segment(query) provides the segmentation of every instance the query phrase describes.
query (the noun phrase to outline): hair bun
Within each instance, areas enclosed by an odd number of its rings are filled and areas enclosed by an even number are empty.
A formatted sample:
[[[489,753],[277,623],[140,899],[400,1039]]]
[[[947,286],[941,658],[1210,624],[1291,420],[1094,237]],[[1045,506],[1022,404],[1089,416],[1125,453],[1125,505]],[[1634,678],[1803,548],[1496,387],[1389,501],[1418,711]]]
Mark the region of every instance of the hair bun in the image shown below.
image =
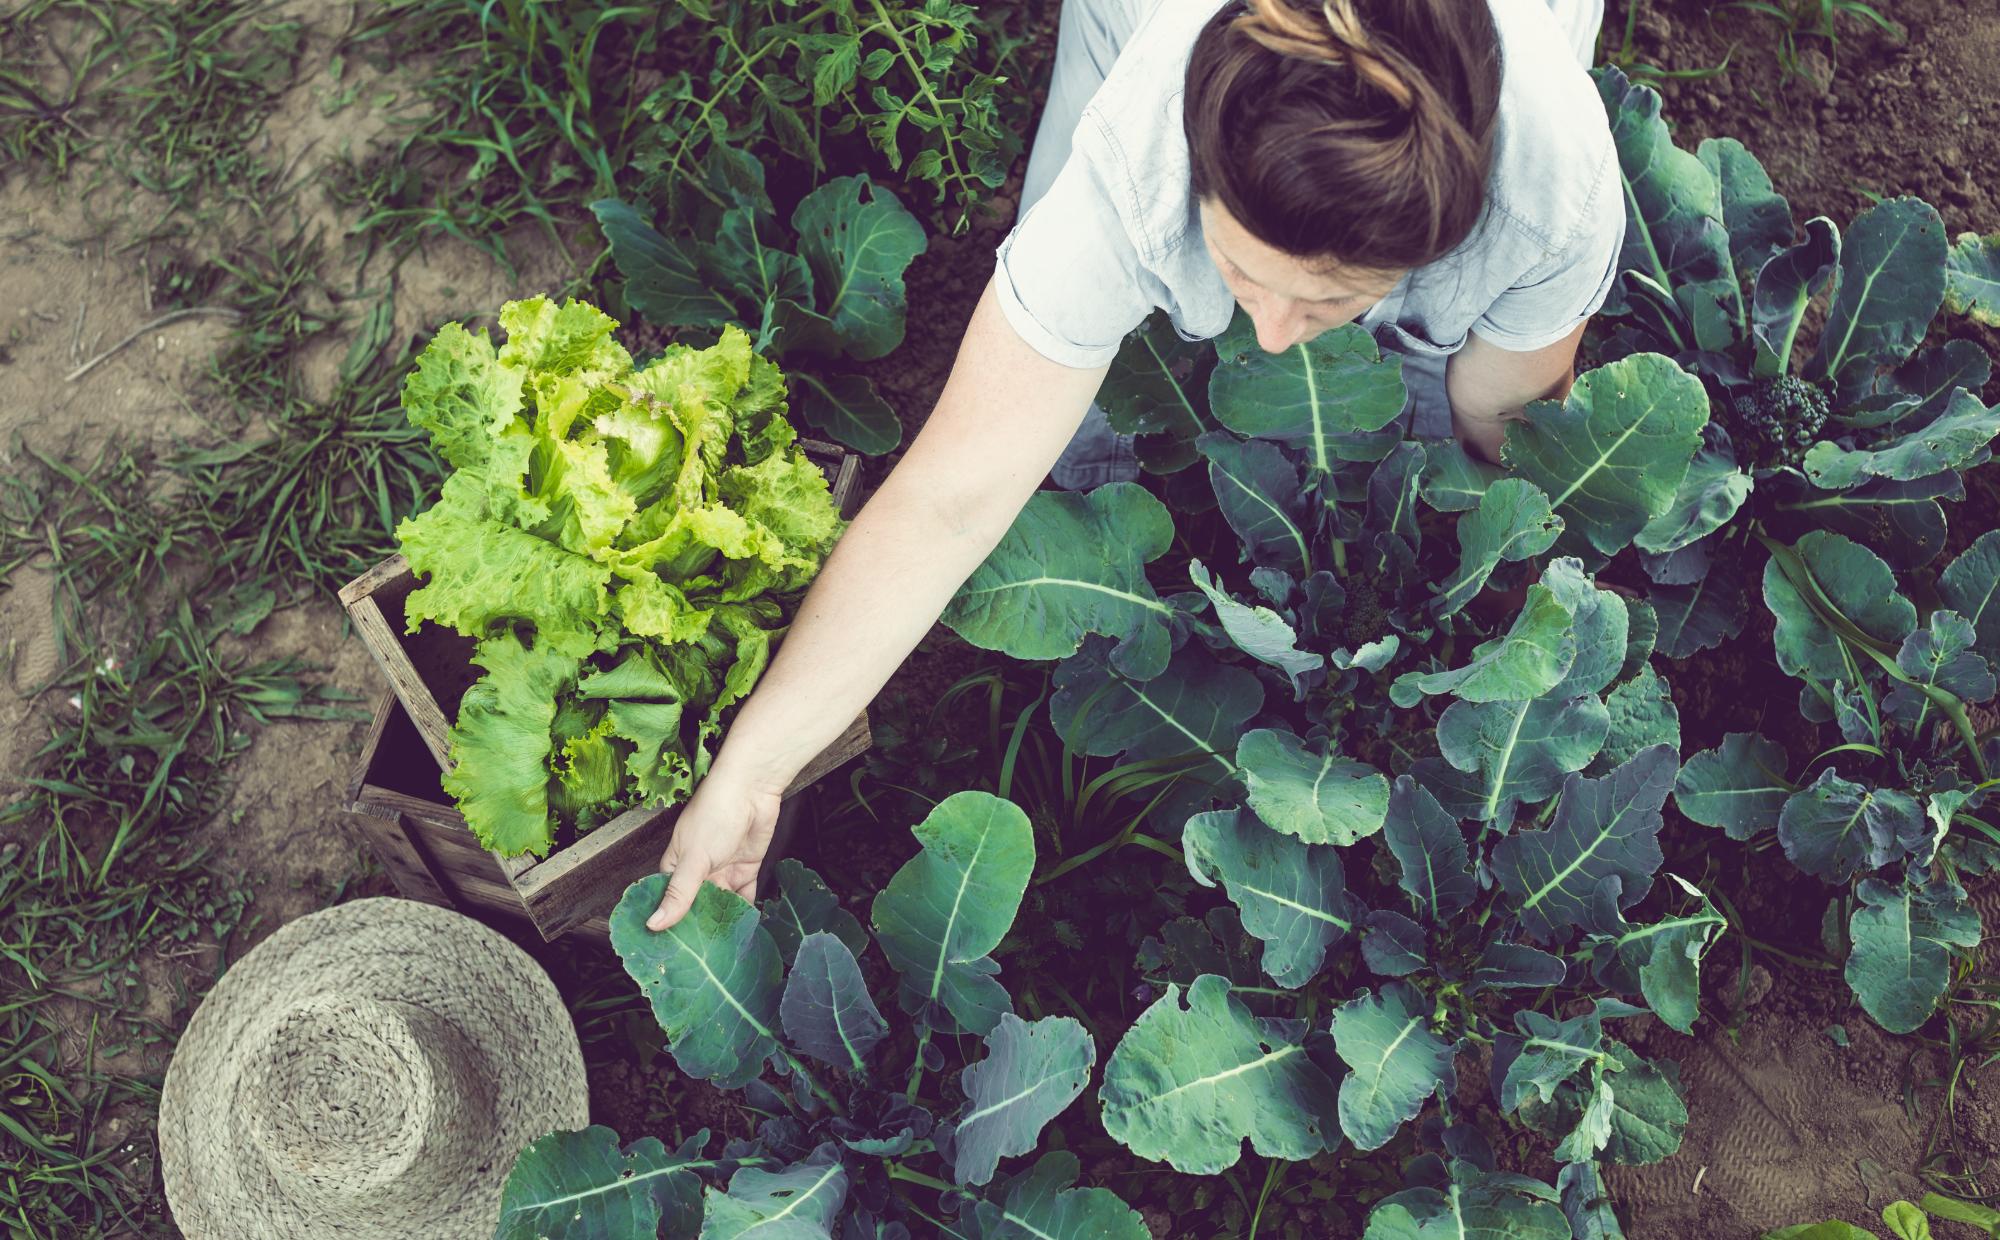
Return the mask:
[[[1247,11],[1232,22],[1231,27],[1276,54],[1349,66],[1358,78],[1388,97],[1400,108],[1412,111],[1418,104],[1417,93],[1397,63],[1402,57],[1382,51],[1362,23],[1352,0],[1323,0],[1317,16],[1303,11],[1285,0],[1246,0]]]

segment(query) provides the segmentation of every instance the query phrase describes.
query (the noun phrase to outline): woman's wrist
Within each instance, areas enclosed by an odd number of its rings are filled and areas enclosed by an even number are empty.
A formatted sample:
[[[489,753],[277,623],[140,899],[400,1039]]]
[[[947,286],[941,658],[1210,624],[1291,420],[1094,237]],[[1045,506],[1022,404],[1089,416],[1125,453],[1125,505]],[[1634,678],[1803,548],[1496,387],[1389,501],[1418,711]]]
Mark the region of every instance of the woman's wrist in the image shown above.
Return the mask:
[[[783,741],[761,735],[751,708],[755,698],[745,702],[736,722],[724,733],[724,742],[706,778],[734,783],[752,793],[783,794],[811,755],[794,755]]]

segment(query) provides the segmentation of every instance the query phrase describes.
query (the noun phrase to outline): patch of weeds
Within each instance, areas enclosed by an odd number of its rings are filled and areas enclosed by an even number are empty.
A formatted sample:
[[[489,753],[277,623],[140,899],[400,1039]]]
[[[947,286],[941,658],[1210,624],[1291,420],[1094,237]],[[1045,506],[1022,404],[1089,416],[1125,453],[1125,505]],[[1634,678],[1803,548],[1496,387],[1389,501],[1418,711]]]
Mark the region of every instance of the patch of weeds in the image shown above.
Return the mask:
[[[252,151],[252,137],[291,81],[305,35],[303,22],[277,16],[275,0],[123,0],[45,0],[0,20],[6,46],[32,50],[0,57],[0,151],[66,173],[82,149],[94,147],[133,184],[162,198],[157,219],[208,219],[224,209],[240,209],[257,219],[280,194],[283,171]]]
[[[37,0],[0,17],[0,156],[0,166],[40,165],[59,177],[66,175],[75,159],[97,142],[86,83],[114,54],[115,44],[100,28],[94,37],[73,48],[64,46],[65,37],[46,28],[45,19],[58,8],[74,8],[63,0]]]
[[[1723,7],[1735,8],[1767,18],[1777,26],[1776,56],[1784,79],[1810,76],[1803,67],[1801,40],[1810,37],[1824,38],[1830,45],[1837,45],[1840,37],[1838,26],[1839,19],[1852,19],[1875,27],[1899,42],[1905,37],[1904,31],[1865,0],[1732,0]]]

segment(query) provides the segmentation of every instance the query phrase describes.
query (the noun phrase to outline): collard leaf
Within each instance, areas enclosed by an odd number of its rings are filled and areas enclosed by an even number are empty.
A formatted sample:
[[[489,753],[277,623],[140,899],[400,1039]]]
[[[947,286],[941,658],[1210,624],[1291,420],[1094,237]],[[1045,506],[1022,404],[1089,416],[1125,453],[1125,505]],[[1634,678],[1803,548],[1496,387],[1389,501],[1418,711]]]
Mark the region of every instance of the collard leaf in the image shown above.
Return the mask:
[[[1361,1150],[1375,1150],[1388,1142],[1403,1124],[1417,1115],[1426,1099],[1440,1088],[1451,1065],[1451,1050],[1430,1028],[1430,1001],[1405,983],[1391,982],[1377,996],[1364,992],[1335,1010],[1331,1027],[1337,1051],[1350,1070],[1340,1085],[1338,1114],[1342,1131]]]
[[[1587,1068],[1605,1052],[1601,1014],[1594,1010],[1564,1021],[1533,1010],[1521,1010],[1514,1016],[1520,1044],[1506,1069],[1497,1092],[1500,1105],[1506,1111],[1515,1111],[1533,1096],[1546,1103],[1554,1100],[1557,1088]]]
[[[982,792],[968,791],[944,799],[913,829],[923,850],[897,871],[872,905],[872,922],[885,955],[902,976],[905,1009],[924,1014],[940,1004],[961,1029],[980,1034],[988,1033],[1012,1006],[993,974],[998,968],[989,957],[1013,923],[1035,862],[1033,834],[1026,815],[1012,803]]]
[[[641,1137],[621,1150],[617,1133],[608,1127],[592,1125],[580,1131],[555,1131],[537,1138],[521,1151],[508,1175],[501,1200],[495,1240],[590,1240],[595,1237],[628,1235],[692,1240],[700,1226],[702,1186],[694,1171],[707,1164],[698,1157],[700,1139],[671,1155],[657,1137]]]
[[[1663,858],[1657,838],[1662,822],[1661,809],[1678,770],[1678,756],[1671,747],[1657,746],[1644,751],[1600,780],[1571,775],[1565,782],[1555,818],[1549,830],[1517,833],[1494,845],[1492,867],[1502,886],[1517,899],[1521,922],[1530,934],[1542,940],[1566,938],[1570,928],[1585,923],[1595,887],[1609,877],[1622,883],[1619,907],[1628,907],[1644,896]]]
[[[1392,790],[1384,830],[1384,840],[1399,865],[1401,888],[1407,893],[1419,918],[1439,924],[1469,905],[1479,890],[1469,870],[1467,845],[1457,820],[1440,808],[1434,796],[1409,775],[1399,776]]]
[[[1365,764],[1342,759],[1330,745],[1322,753],[1311,752],[1299,738],[1281,730],[1259,729],[1244,734],[1235,756],[1247,788],[1249,806],[1266,826],[1312,844],[1351,845],[1379,830],[1389,809],[1388,778]]]
[[[1597,694],[1608,688],[1623,668],[1627,656],[1629,636],[1629,613],[1623,596],[1597,587],[1574,558],[1564,557],[1550,562],[1541,579],[1573,617],[1568,642],[1576,648],[1576,657],[1562,680],[1549,691],[1552,697],[1566,698],[1581,694]]]
[[[731,1176],[726,1193],[711,1187],[706,1194],[700,1240],[821,1240],[829,1236],[847,1196],[849,1180],[833,1144],[827,1142],[816,1149],[808,1159],[774,1172],[751,1166],[741,1167]]]
[[[1476,508],[1489,485],[1504,476],[1498,468],[1482,461],[1475,461],[1455,439],[1424,441],[1425,461],[1420,477],[1420,492],[1425,502],[1440,512],[1459,512]]]
[[[762,905],[761,919],[789,968],[806,936],[822,932],[833,934],[856,957],[866,949],[869,941],[865,930],[853,915],[840,906],[837,898],[816,873],[793,858],[782,858],[776,866],[777,893]]]
[[[1440,586],[1434,605],[1439,615],[1450,615],[1472,601],[1501,563],[1518,561],[1547,552],[1563,529],[1563,521],[1552,513],[1547,496],[1536,486],[1519,478],[1504,478],[1493,483],[1480,498],[1477,509],[1459,519],[1457,530],[1460,547],[1460,565],[1451,578]]]
[[[1196,814],[1184,826],[1182,844],[1190,874],[1205,886],[1221,881],[1241,914],[1244,928],[1264,943],[1263,968],[1281,987],[1301,987],[1319,971],[1327,947],[1356,932],[1361,911],[1347,894],[1337,850],[1329,846],[1307,844],[1267,828],[1248,812],[1238,809]]]
[[[1789,763],[1783,747],[1756,733],[1728,733],[1721,746],[1695,754],[1687,760],[1677,779],[1674,794],[1676,808],[1695,823],[1723,829],[1732,840],[1747,840],[1776,826],[1787,799],[1796,790],[1785,776]]]
[[[812,270],[818,309],[847,354],[862,361],[883,357],[903,341],[905,307],[903,271],[927,247],[922,227],[890,192],[874,185],[865,175],[831,179],[802,198],[791,219],[800,253]]]
[[[1362,1240],[1570,1240],[1571,1232],[1551,1188],[1523,1176],[1482,1170],[1467,1161],[1453,1160],[1441,1185],[1409,1188],[1383,1199],[1371,1213]]]
[[[797,369],[789,374],[790,408],[804,424],[823,435],[865,455],[877,456],[891,452],[901,443],[902,431],[900,420],[867,377],[853,374],[836,374],[822,377]]]
[[[1941,501],[1963,500],[1966,491],[1960,474],[1949,470],[1911,481],[1871,478],[1842,490],[1820,490],[1801,479],[1785,479],[1775,508],[1778,513],[1796,514],[1796,519],[1845,535],[1869,547],[1895,568],[1908,569],[1926,565],[1944,549],[1948,527]]]
[[[1959,887],[1944,880],[1920,887],[1909,881],[1896,885],[1869,877],[1855,889],[1860,902],[1850,920],[1849,932],[1852,949],[1845,968],[1846,979],[1869,1016],[1891,1033],[1906,1034],[1916,1031],[1934,1013],[1950,981],[1952,956],[1977,947],[1981,937],[1980,917]]]
[[[1433,673],[1410,672],[1397,679],[1392,697],[1402,706],[1411,706],[1424,695],[1454,694],[1468,702],[1521,701],[1543,696],[1563,680],[1577,660],[1577,644],[1572,635],[1574,615],[1547,586],[1538,582],[1528,588],[1526,602],[1506,634],[1475,647],[1468,662],[1461,667]]]
[[[668,877],[656,872],[630,885],[609,918],[613,945],[626,970],[647,997],[680,1071],[725,1089],[741,1087],[760,1075],[765,1059],[779,1048],[775,1032],[779,1018],[781,966],[777,949],[751,905],[733,893],[704,882],[688,914],[665,932],[647,929],[646,920],[659,905]]]
[[[1171,608],[1159,599],[1144,575],[1144,565],[1164,554],[1173,540],[1173,524],[1165,506],[1135,483],[1114,483],[1086,493],[1041,490],[1031,498],[1004,538],[943,611],[942,622],[975,645],[1026,660],[1055,659],[1074,654],[1088,634],[1099,633],[1123,639],[1118,660],[1121,670],[1149,680],[1166,664]]]
[[[1936,210],[1921,199],[1906,197],[1882,201],[1855,219],[1847,232],[1840,259],[1834,294],[1817,351],[1808,369],[1809,378],[1838,378],[1851,367],[1899,363],[1921,341],[1944,299],[1948,250],[1943,223]]]
[[[1626,234],[1618,261],[1626,296],[1654,296],[1632,292],[1638,282],[1671,297],[1681,316],[1695,327],[1697,348],[1720,349],[1728,345],[1725,325],[1740,305],[1720,184],[1698,157],[1675,146],[1660,112],[1660,95],[1649,87],[1633,83],[1615,66],[1596,70],[1598,87],[1614,136],[1628,208]]]
[[[1406,396],[1397,356],[1385,358],[1367,329],[1351,324],[1319,335],[1280,354],[1268,354],[1256,343],[1254,323],[1240,311],[1215,345],[1219,361],[1209,385],[1210,406],[1217,420],[1239,435],[1277,441],[1300,450],[1313,471],[1328,473],[1343,459],[1342,436],[1377,431],[1389,425],[1404,409]]]
[[[1094,1044],[1082,1025],[1070,1017],[1048,1017],[1029,1023],[1009,1014],[985,1038],[986,1057],[964,1069],[959,1078],[968,1103],[953,1123],[948,1138],[954,1178],[960,1185],[988,1183],[1003,1157],[1029,1153],[1036,1149],[1042,1129],[1071,1104],[1088,1083],[1095,1060]]]
[[[1252,1014],[1221,977],[1202,976],[1185,993],[1173,985],[1136,1020],[1107,1061],[1100,1093],[1105,1132],[1142,1158],[1164,1160],[1185,1174],[1216,1174],[1237,1163],[1246,1139],[1260,1156],[1300,1160],[1326,1149],[1337,1124],[1334,1083],[1315,1065],[1302,1044],[1283,1037]]]
[[[1561,1206],[1573,1232],[1574,1240],[1625,1240],[1625,1235],[1614,1211],[1609,1190],[1597,1164],[1592,1161],[1567,1164],[1559,1174],[1557,1182],[1561,1197]]]
[[[1953,610],[1941,609],[1930,614],[1927,627],[1911,632],[1897,653],[1897,666],[1916,683],[1940,689],[1968,703],[1982,703],[1993,697],[1996,690],[1995,675],[1989,663],[1972,649],[1978,637],[1971,622]]]
[[[1853,678],[1839,638],[1809,604],[1807,590],[1826,599],[1842,618],[1876,640],[1897,646],[1915,627],[1915,608],[1898,590],[1894,574],[1878,556],[1843,536],[1816,530],[1799,539],[1790,557],[1775,551],[1764,570],[1764,602],[1776,618],[1774,648],[1779,666],[1785,673],[1827,684]]]
[[[969,1240],[1152,1240],[1143,1218],[1108,1189],[1071,1187],[1079,1174],[1077,1156],[1065,1150],[1042,1154],[1032,1168],[977,1205],[969,1220],[978,1228]]]
[[[1648,592],[1648,601],[1656,613],[1658,624],[1657,651],[1670,659],[1683,660],[1734,637],[1742,631],[1749,605],[1746,580],[1736,564],[1725,559],[1694,583],[1686,586],[1655,586]]]
[[[1519,943],[1489,942],[1482,950],[1472,974],[1476,989],[1543,989],[1562,984],[1569,970],[1562,958]]]
[[[1194,765],[1193,775],[1213,783],[1236,773],[1230,757],[1243,727],[1263,705],[1263,688],[1247,669],[1222,664],[1191,643],[1177,652],[1164,674],[1142,683],[1119,674],[1105,658],[1105,646],[1095,642],[1057,668],[1049,716],[1060,737],[1080,752],[1096,756],[1122,755],[1129,761],[1186,755]]]
[[[1700,904],[1696,909],[1646,925],[1628,925],[1614,906],[1602,910],[1608,933],[1591,936],[1593,972],[1600,983],[1623,994],[1641,993],[1649,1007],[1670,1027],[1689,1034],[1699,1011],[1699,963],[1717,934],[1727,925],[1705,894],[1671,873],[1669,879]]]
[[[2000,235],[1983,237],[1973,232],[1962,232],[1954,241],[1948,255],[1943,303],[1945,309],[1954,314],[1966,316],[1988,326],[2000,326]]]
[[[1909,794],[1893,789],[1873,789],[1843,778],[1829,767],[1810,785],[1792,794],[1785,802],[1778,822],[1778,837],[1788,858],[1802,870],[1833,883],[1844,883],[1860,871],[1885,865],[1926,838],[1924,814]]]
[[[1301,578],[1311,571],[1312,558],[1307,532],[1309,524],[1305,508],[1305,489],[1296,463],[1271,443],[1240,439],[1222,430],[1202,434],[1195,446],[1208,463],[1208,475],[1219,510],[1243,543],[1246,557],[1259,564],[1280,568]]]
[[[1183,341],[1166,312],[1159,311],[1126,337],[1095,398],[1115,431],[1140,436],[1140,463],[1152,472],[1171,473],[1193,463],[1192,441],[1215,425],[1206,409],[1207,373],[1214,360],[1213,347],[1205,341]]]
[[[1609,725],[1604,745],[1592,763],[1592,773],[1601,773],[1626,762],[1643,749],[1664,744],[1679,750],[1681,741],[1680,718],[1667,682],[1649,664],[1635,676],[1612,689],[1605,699]]]
[[[1794,232],[1789,204],[1774,189],[1767,173],[1756,158],[1737,139],[1725,137],[1702,140],[1695,153],[1718,185],[1735,273],[1742,280],[1760,271],[1770,258],[1791,244]]]
[[[785,1032],[797,1049],[835,1067],[858,1073],[864,1071],[867,1054],[887,1035],[888,1027],[872,999],[852,951],[832,933],[816,932],[802,940],[781,998],[780,1013]]]
[[[1562,546],[1613,554],[1632,542],[1649,524],[1671,510],[1708,418],[1708,399],[1700,381],[1667,357],[1646,352],[1621,359],[1580,375],[1565,400],[1531,403],[1527,420],[1508,424],[1502,462],[1541,488],[1566,524]]]
[[[1771,378],[1788,373],[1792,351],[1807,307],[1823,288],[1840,261],[1840,234],[1831,219],[1816,217],[1806,222],[1807,239],[1782,251],[1757,270],[1750,310],[1751,326],[1756,345],[1757,374]]]
[[[1486,821],[1497,820],[1510,803],[1538,803],[1555,794],[1564,776],[1584,769],[1601,750],[1611,721],[1605,703],[1593,695],[1568,698],[1544,697],[1521,702],[1453,703],[1438,720],[1437,735],[1440,752],[1455,767],[1475,776],[1479,800],[1477,818]]]
[[[1939,594],[1946,604],[1972,624],[1976,635],[1974,649],[1991,663],[2000,666],[2000,530],[1984,532],[1941,573],[1938,585]]]
[[[1726,524],[1748,498],[1755,484],[1750,474],[1738,468],[1731,453],[1705,448],[1696,453],[1668,508],[1644,527],[1632,541],[1642,552],[1665,553],[1687,547]]]
[[[652,322],[666,326],[717,327],[743,317],[726,289],[705,277],[695,248],[660,234],[643,212],[617,199],[603,199],[590,204],[610,246],[615,264],[624,279],[624,297],[626,304]]]
[[[1428,961],[1428,942],[1422,927],[1401,913],[1378,909],[1369,913],[1365,919],[1361,950],[1364,963],[1369,970],[1383,977],[1406,977],[1422,967]]]
[[[1187,987],[1204,972],[1224,977],[1235,987],[1260,987],[1265,981],[1259,961],[1262,946],[1243,929],[1239,912],[1232,906],[1225,904],[1212,909],[1200,920],[1180,916],[1162,927],[1160,937],[1143,940],[1136,963],[1149,981],[1165,980]]]
[[[1910,481],[1984,462],[1990,457],[1990,443],[2000,432],[2000,411],[1986,407],[1975,395],[1960,388],[1953,395],[1943,415],[1871,450],[1849,450],[1827,440],[1814,444],[1802,460],[1804,470],[1817,486],[1830,489],[1845,488],[1870,477]]]
[[[1298,635],[1286,619],[1268,607],[1245,605],[1220,588],[1198,559],[1190,562],[1191,580],[1213,606],[1224,631],[1240,650],[1261,662],[1285,673],[1290,679],[1298,698],[1303,701],[1308,688],[1307,677],[1325,667],[1324,655],[1300,650],[1297,645]]]

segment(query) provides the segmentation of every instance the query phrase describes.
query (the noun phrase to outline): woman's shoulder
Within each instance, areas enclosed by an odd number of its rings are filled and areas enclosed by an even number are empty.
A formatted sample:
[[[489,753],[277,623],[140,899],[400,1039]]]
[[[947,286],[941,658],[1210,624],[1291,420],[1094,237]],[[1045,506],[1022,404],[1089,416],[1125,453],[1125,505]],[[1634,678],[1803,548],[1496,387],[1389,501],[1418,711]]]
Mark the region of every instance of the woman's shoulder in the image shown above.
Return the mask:
[[[1616,182],[1616,152],[1610,126],[1593,80],[1578,60],[1571,33],[1558,22],[1547,0],[1490,0],[1502,54],[1502,81],[1488,189],[1488,207],[1525,243],[1536,244],[1549,253],[1559,252],[1610,214],[1623,214],[1623,199]]]

